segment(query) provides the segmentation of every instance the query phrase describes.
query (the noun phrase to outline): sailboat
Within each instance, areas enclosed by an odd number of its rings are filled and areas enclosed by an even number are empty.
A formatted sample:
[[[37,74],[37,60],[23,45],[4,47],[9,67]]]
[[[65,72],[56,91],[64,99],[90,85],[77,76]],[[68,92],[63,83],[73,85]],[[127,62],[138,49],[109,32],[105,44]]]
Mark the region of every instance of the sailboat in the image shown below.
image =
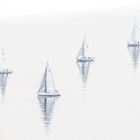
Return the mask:
[[[1,55],[0,66],[0,74],[7,74],[7,75],[12,73],[12,71],[8,70],[8,69],[5,64],[5,59],[6,61],[5,56],[5,51],[3,47],[2,49]]]
[[[76,61],[83,62],[89,62],[94,60],[94,58],[93,57],[89,57],[87,52],[88,46],[88,45],[85,40],[85,35],[84,38],[82,45],[78,54],[76,58],[78,60]]]
[[[137,27],[136,22],[133,27],[133,28],[130,38],[128,42],[128,46],[132,46],[137,47],[135,46],[139,47],[140,45],[139,39],[138,36],[139,38],[138,31],[138,25]]]
[[[38,91],[38,95],[49,96],[60,96],[59,92],[57,92],[59,91],[55,89],[55,86],[51,70],[48,62],[47,65],[48,66],[46,66],[44,74],[41,82],[40,87]]]

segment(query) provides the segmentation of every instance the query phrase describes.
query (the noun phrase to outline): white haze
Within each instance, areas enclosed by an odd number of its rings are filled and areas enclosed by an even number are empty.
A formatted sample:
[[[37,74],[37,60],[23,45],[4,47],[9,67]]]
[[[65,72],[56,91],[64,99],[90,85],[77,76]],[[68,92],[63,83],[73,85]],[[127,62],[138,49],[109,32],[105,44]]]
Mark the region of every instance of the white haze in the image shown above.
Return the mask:
[[[139,0],[23,0],[25,1],[17,0],[1,0],[0,3],[0,17],[2,18],[17,17],[31,15],[45,15],[56,14],[60,13],[65,15],[66,14],[71,13],[76,14],[74,13],[85,12],[101,12],[119,10],[132,9],[139,9],[140,4]]]
[[[140,136],[140,90],[139,86],[140,80],[140,70],[139,63],[135,66],[132,58],[127,48],[127,42],[135,19],[137,20],[137,24],[140,25],[140,12],[136,9],[139,5],[138,1],[116,1],[114,2],[110,0],[106,1],[67,1],[25,1],[21,2],[14,0],[12,1],[9,0],[5,1],[1,1],[0,10],[0,47],[6,47],[7,64],[9,69],[13,70],[13,74],[8,76],[6,91],[4,96],[0,94],[0,140],[59,140],[111,140],[139,140]],[[46,66],[48,59],[53,73],[56,86],[62,95],[55,104],[50,122],[47,128],[45,127],[42,118],[42,114],[37,97],[37,92]],[[95,56],[95,62],[90,67],[87,83],[83,85],[79,71],[75,62],[77,54],[82,43],[84,34],[86,34],[90,55]]]

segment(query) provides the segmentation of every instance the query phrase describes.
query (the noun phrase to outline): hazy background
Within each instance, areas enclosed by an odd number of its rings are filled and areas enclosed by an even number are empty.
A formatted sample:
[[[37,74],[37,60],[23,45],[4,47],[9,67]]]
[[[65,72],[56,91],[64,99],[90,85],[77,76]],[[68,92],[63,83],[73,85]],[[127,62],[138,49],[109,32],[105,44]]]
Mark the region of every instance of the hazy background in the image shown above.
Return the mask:
[[[56,140],[61,139],[86,140],[140,140],[140,89],[139,87],[140,79],[139,61],[136,67],[127,48],[127,42],[135,20],[136,19],[138,26],[140,23],[140,14],[139,7],[140,3],[137,1],[113,1],[109,0],[103,1],[100,0],[96,1],[66,1],[62,0],[58,1],[43,1],[34,0],[22,1],[12,0],[0,1],[0,47],[6,47],[7,66],[14,71],[12,75],[9,75],[5,94],[0,97],[0,139],[5,140],[41,140]],[[61,92],[62,95],[55,104],[51,118],[50,125],[46,128],[42,119],[42,115],[37,96],[37,92],[46,64],[49,59],[57,89]],[[85,33],[88,42],[90,54],[95,57],[95,62],[90,67],[87,83],[84,86],[80,74],[76,64],[76,57],[82,42]]]

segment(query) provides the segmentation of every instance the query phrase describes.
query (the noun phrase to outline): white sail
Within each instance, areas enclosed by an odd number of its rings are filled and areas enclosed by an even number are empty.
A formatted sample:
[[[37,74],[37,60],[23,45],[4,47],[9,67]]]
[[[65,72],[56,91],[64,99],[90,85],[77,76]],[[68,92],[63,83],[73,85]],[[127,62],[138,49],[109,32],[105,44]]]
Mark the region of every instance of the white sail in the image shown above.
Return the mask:
[[[86,43],[85,36],[83,42],[83,43],[77,56],[77,59],[83,59],[88,57],[88,44]]]
[[[85,37],[84,40],[79,52],[77,56],[77,59],[81,59],[85,57]]]
[[[45,87],[47,87],[46,84],[46,75],[47,71],[46,73],[47,69],[47,66],[46,68],[41,82],[40,87],[38,91],[39,92],[47,92],[47,88]]]
[[[38,92],[42,92],[52,95],[50,94],[54,94],[56,92],[55,87],[55,86],[52,74],[49,64],[47,62],[47,65],[42,79],[40,87]]]
[[[84,48],[84,57],[87,58],[89,57],[88,46],[87,42]]]
[[[137,27],[136,22],[133,27],[133,28],[132,32],[128,41],[128,45],[131,45],[129,46],[134,45],[138,45],[140,40],[140,36],[138,26]]]
[[[88,49],[88,45],[85,40],[85,36],[81,47],[79,52],[78,53],[77,58],[76,56],[77,61],[93,61],[93,58],[91,57],[89,57]]]
[[[6,69],[6,65],[5,60],[6,62],[5,55],[5,51],[3,47],[1,50],[0,65],[0,71],[4,71]]]
[[[11,74],[12,72],[13,71],[9,71],[7,67],[5,55],[5,49],[3,48],[1,48],[0,53],[0,74]]]
[[[46,83],[47,87],[47,92],[50,93],[54,93],[55,91],[55,86],[52,74],[51,70],[48,64],[47,73],[47,79]]]

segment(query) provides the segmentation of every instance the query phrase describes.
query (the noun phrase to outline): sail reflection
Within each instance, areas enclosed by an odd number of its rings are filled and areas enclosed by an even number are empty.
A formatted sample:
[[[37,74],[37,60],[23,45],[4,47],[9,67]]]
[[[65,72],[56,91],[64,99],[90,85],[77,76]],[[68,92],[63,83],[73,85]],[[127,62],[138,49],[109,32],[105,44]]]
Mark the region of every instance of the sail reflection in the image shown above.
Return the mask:
[[[43,119],[46,127],[47,126],[50,124],[51,117],[53,110],[53,108],[57,99],[58,99],[58,96],[54,96],[41,95],[37,97],[39,98],[38,99],[40,104],[41,111],[42,109]]]
[[[7,80],[8,74],[0,74],[0,92],[3,96],[4,95],[7,83]]]
[[[139,60],[139,56],[140,50],[139,46],[128,46],[128,49],[133,61],[134,67],[136,68]]]
[[[88,78],[89,70],[90,64],[93,62],[77,62],[77,65],[80,72],[83,83],[86,83]]]

